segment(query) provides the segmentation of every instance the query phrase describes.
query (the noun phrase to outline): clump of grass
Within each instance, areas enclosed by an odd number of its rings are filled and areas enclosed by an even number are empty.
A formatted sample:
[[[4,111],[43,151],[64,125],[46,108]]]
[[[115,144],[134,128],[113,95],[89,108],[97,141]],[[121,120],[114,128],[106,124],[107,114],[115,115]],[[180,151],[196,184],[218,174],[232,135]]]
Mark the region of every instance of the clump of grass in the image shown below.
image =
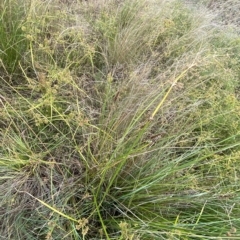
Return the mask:
[[[0,202],[1,222],[0,233],[6,239],[218,239],[239,237],[239,165],[237,161],[239,156],[239,101],[238,97],[239,59],[238,35],[229,35],[211,23],[210,15],[197,11],[190,10],[180,2],[174,1],[122,1],[82,2],[68,6],[62,4],[60,10],[56,2],[50,0],[47,5],[40,1],[34,0],[25,10],[29,16],[18,26],[24,32],[22,40],[28,42],[28,50],[23,58],[18,61],[21,81],[9,82],[7,77],[0,77],[4,87],[0,97],[1,109]],[[60,22],[55,13],[62,13]]]
[[[10,74],[14,73],[18,66],[18,63],[24,55],[27,49],[28,44],[28,40],[25,38],[21,27],[27,16],[26,10],[28,7],[28,3],[25,1],[2,1],[0,8],[1,13],[0,16],[0,36],[1,40],[0,45],[0,58],[1,60],[0,65],[1,69],[4,69]]]

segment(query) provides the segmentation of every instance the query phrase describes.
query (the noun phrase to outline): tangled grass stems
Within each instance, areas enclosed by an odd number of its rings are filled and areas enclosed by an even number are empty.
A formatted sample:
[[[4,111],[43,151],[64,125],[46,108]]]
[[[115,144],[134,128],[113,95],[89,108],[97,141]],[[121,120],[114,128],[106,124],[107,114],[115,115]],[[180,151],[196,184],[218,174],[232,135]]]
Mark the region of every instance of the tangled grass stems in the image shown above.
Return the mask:
[[[240,131],[239,118],[239,35],[213,22],[212,15],[203,7],[197,10],[190,9],[180,1],[124,1],[79,1],[69,4],[55,0],[45,2],[38,0],[27,1],[18,9],[14,0],[6,0],[1,5],[3,22],[0,23],[0,35],[11,34],[11,41],[4,40],[0,45],[1,68],[0,121],[0,235],[5,239],[156,239],[239,239],[239,233],[239,135]],[[14,48],[14,63],[8,51]]]

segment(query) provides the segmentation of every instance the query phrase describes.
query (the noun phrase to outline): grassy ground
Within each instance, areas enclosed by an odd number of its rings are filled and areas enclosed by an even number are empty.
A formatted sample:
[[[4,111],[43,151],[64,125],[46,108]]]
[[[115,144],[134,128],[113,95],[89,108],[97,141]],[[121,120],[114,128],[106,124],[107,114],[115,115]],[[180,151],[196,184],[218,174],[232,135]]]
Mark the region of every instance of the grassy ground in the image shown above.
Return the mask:
[[[190,9],[182,1],[132,0],[71,1],[7,0],[0,3],[0,81],[1,85],[0,100],[0,239],[16,240],[21,239],[70,239],[117,239],[121,240],[154,239],[240,239],[240,114],[239,87],[240,37],[235,31],[217,24],[213,14],[205,7]]]
[[[220,21],[225,25],[229,25],[232,27],[234,27],[240,34],[240,18],[239,14],[240,6],[240,2],[237,0],[209,0],[205,1],[203,0],[205,5],[212,11],[216,13],[217,13],[218,19]]]

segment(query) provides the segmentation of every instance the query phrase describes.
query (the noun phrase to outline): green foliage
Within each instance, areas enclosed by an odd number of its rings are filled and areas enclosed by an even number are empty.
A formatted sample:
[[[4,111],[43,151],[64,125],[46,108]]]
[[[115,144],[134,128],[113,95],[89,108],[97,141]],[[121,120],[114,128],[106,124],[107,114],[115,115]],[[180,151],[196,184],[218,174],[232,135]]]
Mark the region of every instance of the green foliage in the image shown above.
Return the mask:
[[[8,16],[8,23],[2,23],[1,29],[11,22],[11,36],[17,36],[1,43],[1,58],[4,68],[0,70],[3,74],[0,80],[2,88],[0,99],[0,202],[1,215],[0,234],[4,239],[120,239],[124,240],[153,239],[240,239],[239,173],[240,130],[239,119],[239,36],[228,30],[213,26],[208,14],[187,7],[178,1],[114,1],[100,2],[90,1],[67,4],[53,1],[46,2],[35,0],[17,9],[17,2],[4,0],[2,17]],[[4,58],[9,48],[14,49],[16,62],[10,61],[11,54]],[[18,77],[11,78],[12,71],[18,69]],[[5,30],[0,33],[6,37]]]
[[[1,67],[6,69],[10,74],[14,72],[18,67],[18,63],[22,58],[27,50],[28,45],[28,41],[24,35],[22,28],[23,24],[26,20],[27,15],[26,10],[28,3],[25,1],[15,1],[10,0],[6,1],[2,1],[0,8],[0,36],[1,40],[0,45],[0,51]]]

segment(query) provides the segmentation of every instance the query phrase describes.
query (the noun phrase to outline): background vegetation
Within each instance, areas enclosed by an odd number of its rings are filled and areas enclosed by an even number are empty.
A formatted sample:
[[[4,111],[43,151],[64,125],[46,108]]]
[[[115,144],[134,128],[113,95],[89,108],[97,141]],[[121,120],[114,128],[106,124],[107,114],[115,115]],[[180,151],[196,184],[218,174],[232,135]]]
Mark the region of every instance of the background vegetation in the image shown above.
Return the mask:
[[[206,0],[200,7],[191,7],[183,1],[131,0],[76,1],[6,0],[0,2],[0,81],[1,85],[0,102],[0,232],[2,239],[55,239],[120,239],[124,240],[151,239],[240,239],[240,105],[239,101],[240,53],[240,37],[236,31],[217,22],[213,13],[204,6],[210,6]]]

